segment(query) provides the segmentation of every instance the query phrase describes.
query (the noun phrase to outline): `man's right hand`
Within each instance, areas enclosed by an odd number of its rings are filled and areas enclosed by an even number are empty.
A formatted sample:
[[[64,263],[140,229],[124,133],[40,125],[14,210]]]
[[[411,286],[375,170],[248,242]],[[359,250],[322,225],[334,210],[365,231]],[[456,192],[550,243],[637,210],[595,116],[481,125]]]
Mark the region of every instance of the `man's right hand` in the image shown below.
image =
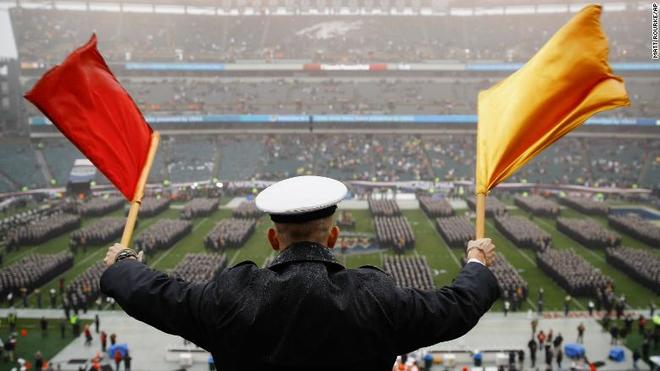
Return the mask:
[[[490,267],[493,263],[496,255],[495,250],[496,246],[492,242],[491,238],[481,238],[483,239],[472,240],[468,242],[467,253],[467,259],[473,258],[478,260],[488,267]]]

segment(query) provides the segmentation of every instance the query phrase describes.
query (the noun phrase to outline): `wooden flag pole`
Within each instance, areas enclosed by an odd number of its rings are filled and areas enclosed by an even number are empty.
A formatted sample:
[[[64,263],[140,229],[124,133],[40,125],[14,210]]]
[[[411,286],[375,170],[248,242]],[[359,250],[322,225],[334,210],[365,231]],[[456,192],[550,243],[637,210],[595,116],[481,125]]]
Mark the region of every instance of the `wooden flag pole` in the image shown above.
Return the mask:
[[[476,195],[476,239],[485,238],[485,219],[486,199],[486,195],[481,193]]]
[[[160,140],[160,132],[154,131],[151,136],[151,140],[148,155],[138,181],[125,226],[121,240],[121,245],[128,249],[130,243],[137,219],[138,214],[144,193],[144,189],[155,157]]]

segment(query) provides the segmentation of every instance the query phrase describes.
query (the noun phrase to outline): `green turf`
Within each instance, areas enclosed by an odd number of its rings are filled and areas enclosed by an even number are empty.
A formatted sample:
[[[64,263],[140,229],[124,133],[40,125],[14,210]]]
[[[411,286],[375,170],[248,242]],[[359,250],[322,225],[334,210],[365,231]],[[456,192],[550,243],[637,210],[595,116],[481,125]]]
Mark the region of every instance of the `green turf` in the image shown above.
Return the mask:
[[[42,337],[42,333],[40,327],[40,321],[37,319],[24,319],[18,318],[17,323],[17,333],[16,356],[23,358],[32,363],[34,362],[34,357],[37,351],[41,351],[43,356],[44,360],[48,360],[54,356],[74,339],[70,325],[67,326],[66,333],[64,338],[60,337],[59,322],[55,320],[49,320],[48,337]],[[4,343],[9,339],[10,331],[6,318],[1,318],[2,322],[0,328],[0,336]],[[0,360],[0,370],[9,370],[13,368],[15,364]],[[25,329],[27,333],[25,337],[20,335],[21,329]],[[81,329],[86,323],[91,323],[91,321],[82,321]]]
[[[464,250],[450,248],[435,229],[433,221],[420,210],[406,210],[402,213],[408,218],[416,237],[416,248],[406,251],[406,255],[424,255],[434,271],[434,282],[439,286],[450,283],[460,269],[460,261]],[[489,219],[486,227],[488,235],[493,238],[501,255],[517,268],[529,285],[529,302],[523,304],[522,310],[535,309],[538,289],[543,286],[545,293],[544,310],[561,310],[566,292],[558,286],[536,266],[534,251],[518,248],[494,228],[493,222]],[[555,245],[559,248],[571,248],[615,280],[616,290],[625,293],[632,307],[646,307],[650,298],[658,299],[651,292],[604,262],[604,252],[587,249],[556,230],[553,220],[546,218],[535,218],[534,222],[551,234]],[[152,267],[164,271],[170,270],[189,252],[210,252],[203,245],[204,237],[220,219],[231,217],[231,210],[219,209],[210,216],[193,220],[193,232],[168,249],[159,251],[147,261]],[[258,222],[255,232],[242,248],[226,250],[229,265],[234,265],[242,261],[250,260],[261,266],[269,256],[275,255],[265,237],[267,229],[273,224],[268,218],[262,217]],[[57,288],[60,276],[68,283],[86,269],[103,258],[106,250],[104,246],[91,248],[84,252],[80,251],[76,254],[74,267],[46,284],[42,288],[44,304],[48,304],[48,292],[50,288]],[[5,256],[5,266],[30,253],[53,253],[68,249],[69,232],[38,246],[26,247]],[[392,251],[387,250],[368,254],[354,255],[337,254],[340,262],[350,268],[366,265],[381,267],[384,256],[391,255]],[[351,210],[356,222],[356,231],[374,233],[373,219],[368,210]],[[178,218],[180,209],[170,209],[156,217],[141,219],[135,233],[136,237],[143,230],[161,218]],[[625,244],[633,247],[650,249],[646,244],[627,238]],[[563,208],[564,216],[586,217],[573,210]],[[585,299],[579,297],[574,307],[578,309],[587,304]],[[85,218],[83,225],[92,223],[99,218]],[[513,209],[512,214],[527,215],[519,210]],[[30,305],[36,305],[36,299],[31,294]],[[600,223],[606,223],[605,218],[593,218]],[[110,214],[115,216],[122,215],[122,210]],[[501,310],[501,303],[497,303],[494,310]]]

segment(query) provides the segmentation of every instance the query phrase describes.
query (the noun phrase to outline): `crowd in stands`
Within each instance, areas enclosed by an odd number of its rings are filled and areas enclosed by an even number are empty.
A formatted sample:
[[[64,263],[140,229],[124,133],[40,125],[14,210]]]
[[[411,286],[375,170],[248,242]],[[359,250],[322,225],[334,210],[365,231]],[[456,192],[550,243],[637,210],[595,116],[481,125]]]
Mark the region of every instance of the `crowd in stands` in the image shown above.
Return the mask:
[[[551,248],[537,253],[537,265],[543,271],[572,296],[595,296],[597,291],[612,285],[613,281],[572,250],[562,250]]]
[[[560,208],[558,204],[544,197],[535,195],[526,197],[518,196],[514,198],[514,203],[523,210],[527,211],[537,216],[546,217],[557,217],[560,213]]]
[[[474,181],[475,135],[449,134],[445,135],[375,134],[315,134],[272,134],[268,135],[242,134],[217,136],[201,135],[178,136],[175,141],[164,140],[152,172],[151,183],[168,179],[174,183],[210,180],[215,176],[227,181],[258,180],[279,180],[294,175],[315,174],[343,180],[386,181],[426,180],[445,181]],[[549,184],[593,185],[592,168],[583,153],[593,147],[603,147],[604,138],[580,138],[568,137],[552,145],[511,177],[510,182],[538,182]],[[647,187],[660,186],[660,165],[651,154],[660,150],[660,139],[617,138],[612,144],[636,152],[635,156],[644,158],[629,165],[638,176],[636,180],[623,182],[614,174],[606,173],[609,182],[626,187],[637,185]],[[11,159],[5,168],[0,157],[0,172],[11,177],[16,171],[12,170],[15,162],[22,162],[18,157],[29,155],[22,148],[21,152],[8,152],[4,155]],[[55,140],[41,140],[45,148],[58,145]],[[67,142],[63,150],[74,152],[78,150]],[[0,143],[0,156],[5,152],[6,140]],[[254,189],[238,190],[243,196]],[[600,158],[598,153],[592,153],[590,159]],[[487,204],[493,204],[493,197],[489,197]],[[58,157],[50,161],[66,161]],[[97,177],[96,181],[101,185],[102,179]],[[56,167],[70,169],[65,165]],[[224,188],[230,192],[237,191]]]
[[[263,212],[257,208],[254,201],[243,201],[233,210],[232,215],[234,218],[245,219],[257,219],[263,215]]]
[[[504,214],[495,217],[495,226],[500,232],[517,246],[521,248],[528,248],[537,251],[543,251],[552,246],[552,238],[550,234],[545,231],[528,219],[520,216],[511,216]]]
[[[642,218],[635,214],[619,215],[610,215],[608,217],[608,225],[652,246],[660,247],[660,227],[657,226]]]
[[[448,200],[444,198],[435,198],[427,196],[418,196],[420,207],[426,214],[430,218],[449,217],[455,215],[452,207]]]
[[[392,276],[397,286],[403,288],[413,288],[423,290],[433,290],[435,287],[432,272],[425,256],[385,256],[383,266],[384,271]]]
[[[138,235],[134,242],[135,246],[138,251],[143,251],[147,255],[153,254],[157,250],[169,248],[192,231],[192,222],[184,220],[165,219],[161,219],[154,224],[150,226]]]
[[[220,220],[210,232],[206,236],[204,240],[204,244],[207,248],[215,250],[223,251],[224,249],[241,247],[250,237],[254,233],[256,225],[256,219],[248,219],[230,218]]]
[[[461,16],[415,17],[397,15],[352,17],[339,15],[275,16],[258,15],[246,16],[220,16],[93,11],[79,11],[12,8],[10,13],[20,57],[25,62],[59,63],[74,45],[80,45],[88,39],[91,30],[104,37],[99,37],[99,48],[108,61],[233,62],[244,60],[260,60],[267,63],[279,60],[298,60],[328,63],[406,63],[436,60],[524,62],[528,60],[567,19],[567,13],[480,15],[478,21],[468,30]],[[644,11],[603,12],[603,23],[609,40],[610,58],[615,61],[638,61],[646,59],[644,23],[647,17]]]
[[[67,300],[68,298],[69,303],[92,303],[100,294],[100,278],[106,268],[104,261],[99,261],[87,269],[81,274],[76,277],[65,289]]]
[[[139,217],[152,217],[159,214],[164,211],[168,209],[170,205],[170,200],[167,198],[145,197],[142,201],[139,212]]]
[[[395,200],[377,200],[370,198],[368,200],[368,206],[372,216],[379,217],[389,217],[398,216],[402,214],[397,203]]]
[[[475,228],[467,216],[451,216],[453,217],[440,218],[436,218],[436,227],[438,231],[450,247],[459,248],[467,248],[467,242],[475,239]]]
[[[7,247],[10,251],[24,245],[32,245],[42,243],[52,238],[80,227],[81,223],[81,216],[64,213],[59,213],[49,216],[48,218],[36,221],[30,224],[19,226],[8,231],[7,240]]]
[[[4,268],[0,269],[0,297],[4,297],[10,293],[17,295],[21,289],[26,289],[29,291],[39,287],[73,266],[73,256],[69,251],[64,251],[56,254],[31,254],[26,256]]]
[[[109,213],[113,211],[121,209],[125,204],[125,200],[121,197],[111,197],[107,198],[95,197],[83,203],[78,206],[78,210],[81,215],[87,217],[95,217],[104,215]]]
[[[415,244],[415,239],[413,230],[405,216],[376,216],[374,219],[376,230],[376,234],[379,244],[383,247],[392,247],[397,252],[402,252],[404,249],[413,248]]]
[[[593,215],[608,216],[609,208],[605,202],[595,201],[585,197],[573,196],[567,196],[559,198],[559,203],[567,206],[585,214]]]
[[[70,244],[73,246],[96,246],[103,245],[118,239],[121,235],[127,221],[123,218],[113,217],[104,217],[92,224],[76,230],[70,234]]]
[[[621,237],[614,233],[603,227],[593,220],[585,218],[571,218],[559,217],[556,224],[558,230],[584,245],[590,248],[597,249],[603,249],[609,247],[619,246],[621,242]]]
[[[609,264],[621,270],[634,279],[652,290],[657,294],[660,294],[660,257],[647,250],[627,247],[611,247],[606,249],[606,259]]]
[[[195,198],[185,204],[183,209],[181,213],[181,218],[188,220],[200,217],[205,217],[210,215],[218,209],[219,204],[219,200],[216,198]]]
[[[188,253],[175,267],[171,273],[172,276],[194,284],[203,284],[210,281],[227,266],[227,260],[225,254],[220,254]]]

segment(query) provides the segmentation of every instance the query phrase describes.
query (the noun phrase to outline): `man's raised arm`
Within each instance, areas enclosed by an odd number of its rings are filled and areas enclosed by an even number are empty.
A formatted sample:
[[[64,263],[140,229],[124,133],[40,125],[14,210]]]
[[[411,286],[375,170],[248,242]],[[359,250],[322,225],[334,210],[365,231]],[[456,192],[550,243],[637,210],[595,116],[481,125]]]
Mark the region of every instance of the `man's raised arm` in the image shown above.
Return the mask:
[[[496,278],[487,266],[491,265],[495,257],[494,246],[490,239],[481,239],[476,241],[472,241],[468,244],[467,257],[468,261],[454,281],[449,285],[433,291],[423,291],[415,289],[399,289],[396,300],[394,321],[396,329],[398,353],[410,352],[421,347],[457,338],[465,334],[476,325],[478,321],[490,308],[500,295]]]
[[[206,338],[204,328],[201,322],[201,301],[204,295],[211,295],[213,283],[204,285],[192,284],[171,277],[164,273],[152,270],[133,256],[126,257],[120,261],[115,262],[116,256],[126,250],[123,246],[115,243],[108,251],[105,261],[108,267],[101,277],[100,284],[101,292],[108,296],[113,297],[126,313],[135,318],[168,333],[181,336],[201,347],[206,348]]]

